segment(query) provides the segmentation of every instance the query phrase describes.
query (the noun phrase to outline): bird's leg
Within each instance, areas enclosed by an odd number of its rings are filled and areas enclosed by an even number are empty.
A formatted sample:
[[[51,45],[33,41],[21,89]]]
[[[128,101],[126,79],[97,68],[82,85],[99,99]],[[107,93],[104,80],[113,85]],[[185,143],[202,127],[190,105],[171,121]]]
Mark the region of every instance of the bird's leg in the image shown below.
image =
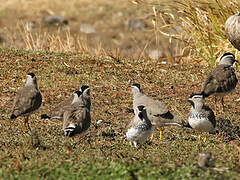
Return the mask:
[[[207,139],[206,135],[203,140],[204,144],[205,143]]]
[[[214,113],[216,117],[217,115],[217,98],[218,97],[214,96],[215,103],[214,108]]]
[[[133,141],[133,144],[136,149],[137,147],[137,142],[135,141]]]
[[[222,110],[223,112],[225,110],[224,101],[224,97],[225,96],[221,97]]]
[[[238,51],[239,50],[235,49],[235,59],[237,59]]]
[[[25,120],[24,118],[25,129],[31,131],[31,129],[29,125],[28,118],[29,120],[29,116],[26,116]]]
[[[198,138],[198,141],[201,141],[201,135],[199,134],[197,138]]]
[[[23,117],[24,121],[24,130],[27,131],[26,122],[26,117]]]
[[[154,134],[153,132],[150,138],[151,142],[152,140],[153,142]]]
[[[163,130],[161,126],[159,129],[160,133],[159,131],[159,139],[162,140],[162,134]]]

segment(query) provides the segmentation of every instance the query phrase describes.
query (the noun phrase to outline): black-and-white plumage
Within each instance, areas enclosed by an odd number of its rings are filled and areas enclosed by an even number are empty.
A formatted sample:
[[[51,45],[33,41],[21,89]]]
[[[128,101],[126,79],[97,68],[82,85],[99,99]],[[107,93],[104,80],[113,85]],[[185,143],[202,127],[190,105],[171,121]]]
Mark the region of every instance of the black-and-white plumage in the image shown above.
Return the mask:
[[[238,80],[235,73],[233,65],[237,61],[232,53],[224,53],[220,59],[219,65],[214,69],[211,72],[207,77],[207,78],[203,86],[203,89],[201,94],[205,97],[207,97],[211,95],[220,96],[222,99],[222,104],[224,108],[223,100],[223,97],[229,93],[230,93],[236,90],[236,85],[237,87]]]
[[[89,110],[90,112],[91,108],[91,100],[90,91],[90,87],[86,85],[83,85],[80,89],[80,90],[82,93],[82,97],[83,103]]]
[[[150,137],[153,132],[151,121],[149,120],[147,116],[145,107],[143,106],[138,106],[136,110],[137,111],[132,121],[134,121],[134,123],[130,124],[127,132],[126,135],[127,140],[133,143],[136,148],[138,144],[142,144]]]
[[[15,119],[20,116],[24,116],[25,117],[24,120],[25,127],[29,129],[30,131],[30,127],[28,121],[29,116],[39,110],[42,104],[42,96],[38,88],[37,81],[37,79],[34,73],[28,73],[27,75],[27,79],[24,87],[22,88],[18,91],[14,101],[14,104],[12,109],[12,113],[10,117],[10,119]]]
[[[189,97],[188,102],[192,103],[191,104],[191,107],[188,119],[188,126],[189,126],[194,129],[195,129],[200,132],[212,132],[214,129],[216,125],[216,122],[214,113],[211,108],[205,105],[205,101],[202,94],[194,94]]]
[[[73,100],[71,104],[64,113],[63,116],[63,129],[65,136],[69,136],[70,137],[75,135],[76,134],[83,133],[87,132],[90,127],[91,123],[91,119],[90,112],[86,105],[85,105],[82,103],[83,99],[83,95],[81,91],[76,91],[74,94],[74,96]]]

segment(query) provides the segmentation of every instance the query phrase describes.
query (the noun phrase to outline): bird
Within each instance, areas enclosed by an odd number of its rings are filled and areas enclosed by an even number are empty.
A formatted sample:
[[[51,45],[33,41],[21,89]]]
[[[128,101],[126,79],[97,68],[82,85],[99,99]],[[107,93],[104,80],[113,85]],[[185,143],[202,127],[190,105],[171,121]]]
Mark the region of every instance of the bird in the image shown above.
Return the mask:
[[[216,121],[215,116],[213,111],[209,106],[205,105],[205,100],[202,94],[191,94],[187,101],[191,104],[191,107],[188,118],[188,123],[184,126],[187,127],[192,128],[200,132],[214,132],[214,130],[216,126]],[[201,138],[200,134],[198,137],[198,140],[202,139]],[[204,141],[206,141],[206,138],[204,138]]]
[[[61,120],[63,119],[63,115],[66,109],[70,106],[71,106],[74,96],[71,96],[66,99],[58,104],[51,110],[49,115],[47,114],[43,114],[41,115],[41,119],[57,119]],[[78,90],[83,93],[82,103],[86,105],[90,112],[91,102],[90,93],[90,89],[89,86],[85,85],[84,85]]]
[[[26,82],[24,87],[21,88],[17,93],[15,98],[14,103],[11,114],[10,119],[13,120],[19,117],[19,116],[23,116],[24,118],[24,125],[26,130],[31,130],[28,120],[30,115],[37,112],[40,108],[42,104],[42,96],[38,88],[37,79],[34,73],[28,73],[27,76]]]
[[[165,104],[157,100],[155,100],[145,95],[142,90],[140,84],[136,83],[135,83],[131,85],[132,89],[133,101],[133,107],[135,115],[137,112],[136,106],[142,105],[146,107],[147,115],[151,122],[154,127],[156,126],[157,127],[160,129],[160,141],[162,138],[162,127],[167,126],[177,126],[182,127],[182,121],[180,124],[180,119],[171,112],[169,110]],[[151,140],[153,137],[152,135]]]
[[[84,133],[87,132],[90,127],[91,123],[91,119],[90,112],[86,105],[85,105],[82,103],[83,99],[83,92],[79,91],[75,91],[77,92],[74,92],[74,97],[70,107],[69,105],[68,108],[64,111],[63,118],[63,127],[64,135],[70,137],[80,133]]]
[[[135,123],[131,123],[128,127],[128,131],[127,129],[126,136],[127,140],[133,143],[134,147],[137,147],[138,144],[142,144],[150,137],[153,132],[151,121],[148,119],[145,106],[138,106],[136,112],[137,110],[137,112],[133,118],[133,120],[131,120]]]
[[[236,91],[236,87],[238,82],[233,65],[236,62],[238,62],[233,54],[229,52],[226,52],[221,56],[219,64],[217,65],[215,69],[213,69],[207,77],[203,85],[202,91],[201,93],[204,97],[205,98],[211,95],[215,95],[215,113],[216,111],[216,103],[217,99],[216,96],[220,96],[221,98],[222,109],[224,112],[224,96],[234,91]]]
[[[237,53],[240,49],[240,38],[239,21],[240,13],[236,13],[238,14],[235,14],[231,16],[226,20],[225,25],[225,30],[226,36],[227,38],[234,47],[235,48],[236,48],[235,52],[235,56],[237,57]]]

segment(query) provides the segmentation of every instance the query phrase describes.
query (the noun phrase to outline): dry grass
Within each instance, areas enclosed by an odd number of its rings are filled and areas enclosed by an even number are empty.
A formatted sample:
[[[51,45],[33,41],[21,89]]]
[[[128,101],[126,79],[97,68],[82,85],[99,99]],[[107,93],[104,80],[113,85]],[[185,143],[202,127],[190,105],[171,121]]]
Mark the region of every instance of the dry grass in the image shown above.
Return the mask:
[[[57,52],[66,52],[68,51],[101,55],[111,54],[115,56],[139,58],[149,58],[149,51],[154,50],[158,50],[162,52],[165,59],[172,63],[203,63],[214,64],[216,59],[224,52],[235,50],[226,38],[224,30],[224,24],[226,20],[230,15],[235,14],[239,6],[238,1],[233,0],[225,2],[224,0],[198,1],[180,0],[170,1],[127,1],[123,0],[113,1],[79,1],[76,0],[65,2],[54,0],[50,2],[43,3],[42,1],[18,1],[12,0],[5,4],[1,7],[2,13],[0,14],[2,27],[0,34],[4,40],[2,44],[3,47],[10,47],[52,51]],[[56,15],[62,15],[70,21],[68,26],[47,27],[41,23],[43,18],[47,15]],[[148,24],[148,28],[144,31],[129,31],[127,27],[127,22],[130,17],[134,17],[142,19]],[[88,23],[93,25],[97,28],[98,33],[94,35],[87,35],[79,31],[81,23]],[[26,25],[30,22],[35,22],[37,27],[30,32],[26,30]]]
[[[179,39],[184,42],[185,42],[184,47],[180,48],[183,52],[179,54],[183,55],[185,50],[190,50],[191,62],[195,60],[191,59],[201,60],[202,59],[206,62],[210,64],[214,64],[217,58],[227,51],[233,52],[234,48],[227,39],[225,33],[224,27],[226,19],[230,16],[237,13],[240,6],[239,1],[234,0],[230,1],[218,0],[203,0],[199,1],[181,0],[170,1],[164,2],[160,1],[159,2],[149,3],[159,11],[153,13],[158,20],[166,23],[162,26],[158,26],[157,32],[162,35],[162,28],[164,27],[179,26],[180,29],[181,27],[183,32],[172,37]],[[168,34],[169,30],[170,29],[166,29],[164,34]]]

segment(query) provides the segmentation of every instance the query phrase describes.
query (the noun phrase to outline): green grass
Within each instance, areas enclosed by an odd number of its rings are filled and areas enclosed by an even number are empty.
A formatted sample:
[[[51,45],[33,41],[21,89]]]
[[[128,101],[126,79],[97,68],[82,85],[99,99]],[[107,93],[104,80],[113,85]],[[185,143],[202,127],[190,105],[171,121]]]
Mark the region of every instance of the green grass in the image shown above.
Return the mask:
[[[126,126],[133,115],[129,111],[132,107],[132,98],[130,85],[134,82],[140,83],[143,87],[145,93],[157,99],[162,99],[170,109],[186,120],[190,106],[186,101],[187,97],[193,92],[199,92],[203,81],[210,69],[204,66],[194,65],[164,65],[160,62],[143,59],[139,61],[131,59],[122,59],[118,60],[108,57],[99,57],[73,53],[58,53],[39,51],[31,51],[11,49],[0,49],[0,137],[0,178],[5,179],[134,179],[135,175],[139,179],[236,179],[240,178],[239,169],[239,152],[230,140],[225,141],[221,135],[207,135],[208,139],[206,143],[196,141],[197,132],[173,127],[164,128],[163,141],[158,140],[156,131],[154,140],[137,149],[130,146],[124,136],[126,132]],[[89,134],[84,137],[78,136],[71,138],[63,137],[62,124],[59,120],[45,121],[40,119],[40,113],[46,113],[57,103],[71,94],[83,84],[89,85],[91,89],[92,105],[92,125]],[[43,95],[43,105],[40,112],[30,117],[30,126],[34,129],[32,133],[24,131],[22,117],[10,122],[9,118],[14,97],[17,90],[24,84],[26,72],[33,72],[37,74],[39,88]],[[219,114],[218,118],[229,119],[234,126],[239,126],[239,112],[238,102],[234,100],[239,97],[239,93],[234,93],[224,98],[228,109],[224,114]],[[200,152],[211,152],[216,159],[216,168],[209,168],[205,171],[195,167]],[[236,133],[234,143],[239,147],[239,137]],[[213,99],[209,98],[206,103],[214,107]],[[102,124],[97,124],[97,120],[103,120]]]

